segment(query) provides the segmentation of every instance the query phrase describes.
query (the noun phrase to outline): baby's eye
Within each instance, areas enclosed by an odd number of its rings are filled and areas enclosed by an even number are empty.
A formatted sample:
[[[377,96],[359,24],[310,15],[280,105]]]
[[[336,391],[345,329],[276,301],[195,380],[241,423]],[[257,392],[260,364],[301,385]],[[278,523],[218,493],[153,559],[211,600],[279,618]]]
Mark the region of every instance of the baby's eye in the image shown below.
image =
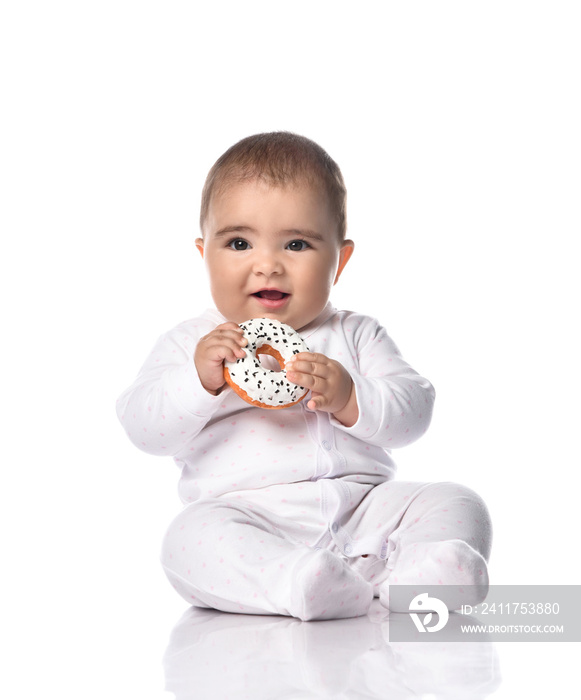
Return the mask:
[[[295,240],[288,243],[287,248],[293,252],[297,252],[305,250],[310,247],[306,241],[302,240]]]
[[[243,251],[247,250],[249,246],[248,242],[243,239],[237,238],[229,241],[228,246],[230,248],[237,251]]]

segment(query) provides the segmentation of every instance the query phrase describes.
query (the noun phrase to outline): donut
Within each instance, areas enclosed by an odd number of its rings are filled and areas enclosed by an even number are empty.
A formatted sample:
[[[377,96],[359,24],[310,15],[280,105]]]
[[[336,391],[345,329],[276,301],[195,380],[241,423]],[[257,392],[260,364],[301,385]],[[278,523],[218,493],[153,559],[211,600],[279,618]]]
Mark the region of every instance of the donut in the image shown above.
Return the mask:
[[[294,355],[309,349],[297,332],[288,325],[273,319],[257,318],[239,324],[248,343],[244,349],[246,353],[245,357],[224,364],[224,379],[240,397],[252,405],[268,409],[281,409],[298,403],[308,394],[308,389],[287,381],[285,367],[288,360]],[[257,357],[262,354],[275,357],[282,369],[278,371],[266,369]]]

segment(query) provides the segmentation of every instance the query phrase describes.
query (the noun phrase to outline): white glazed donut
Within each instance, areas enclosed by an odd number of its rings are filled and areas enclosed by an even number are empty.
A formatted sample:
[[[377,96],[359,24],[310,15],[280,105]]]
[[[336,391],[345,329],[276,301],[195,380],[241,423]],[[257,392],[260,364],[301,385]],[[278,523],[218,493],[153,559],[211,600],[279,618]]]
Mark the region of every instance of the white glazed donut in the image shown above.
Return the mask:
[[[308,393],[308,389],[286,381],[285,365],[292,356],[308,349],[303,340],[293,328],[288,325],[272,319],[259,318],[250,320],[240,325],[249,344],[244,348],[246,355],[235,362],[225,362],[224,373],[225,380],[241,398],[253,405],[269,409],[281,409],[300,402]],[[278,371],[269,370],[262,366],[258,358],[260,354],[270,355],[276,359],[282,369]]]

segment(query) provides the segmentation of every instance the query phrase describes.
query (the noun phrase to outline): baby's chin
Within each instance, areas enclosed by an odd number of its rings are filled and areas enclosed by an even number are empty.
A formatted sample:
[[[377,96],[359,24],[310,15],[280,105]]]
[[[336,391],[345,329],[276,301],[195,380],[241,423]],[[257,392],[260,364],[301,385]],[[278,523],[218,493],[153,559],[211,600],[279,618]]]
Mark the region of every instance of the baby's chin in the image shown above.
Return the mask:
[[[263,310],[234,312],[222,309],[218,306],[218,311],[225,317],[227,321],[233,322],[239,325],[253,318],[266,318],[271,320],[275,320],[288,325],[298,332],[302,329],[310,325],[318,316],[320,312],[315,315],[309,314],[278,313],[276,312]]]

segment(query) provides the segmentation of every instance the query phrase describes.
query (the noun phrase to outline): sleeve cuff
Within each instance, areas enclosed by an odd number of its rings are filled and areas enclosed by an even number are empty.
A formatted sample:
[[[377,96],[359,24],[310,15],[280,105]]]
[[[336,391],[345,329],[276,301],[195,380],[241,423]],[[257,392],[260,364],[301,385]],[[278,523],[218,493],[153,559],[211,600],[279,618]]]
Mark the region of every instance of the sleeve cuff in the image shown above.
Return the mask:
[[[200,381],[193,358],[184,365],[172,369],[167,380],[167,391],[189,414],[199,417],[210,417],[217,411],[224,399],[223,393],[212,395],[204,388]]]
[[[330,416],[331,424],[345,432],[350,434],[363,440],[368,440],[373,437],[377,430],[377,416],[373,409],[375,402],[373,398],[374,393],[369,386],[370,380],[364,380],[358,375],[352,375],[355,389],[358,408],[358,418],[356,422],[353,426],[347,427],[333,416]],[[381,407],[378,403],[376,411],[381,411]]]

